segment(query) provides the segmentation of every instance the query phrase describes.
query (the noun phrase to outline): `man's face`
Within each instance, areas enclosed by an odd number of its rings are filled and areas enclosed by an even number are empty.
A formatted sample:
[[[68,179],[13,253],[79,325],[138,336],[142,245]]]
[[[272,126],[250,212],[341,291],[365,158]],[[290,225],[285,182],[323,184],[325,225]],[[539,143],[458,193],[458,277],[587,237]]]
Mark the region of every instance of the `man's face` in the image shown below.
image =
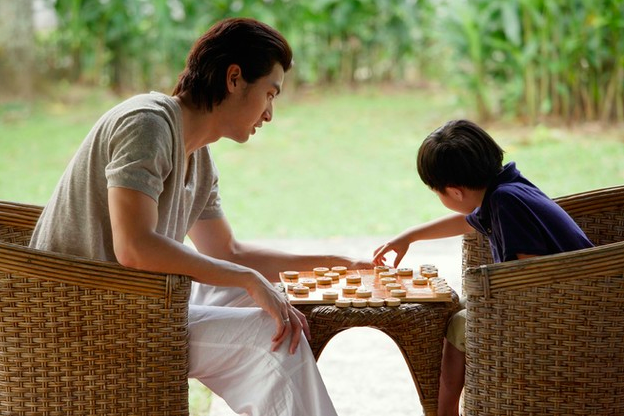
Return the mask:
[[[228,137],[240,143],[246,142],[264,122],[271,122],[273,115],[273,101],[281,91],[284,78],[284,70],[280,64],[275,64],[271,72],[267,76],[260,78],[252,84],[246,82],[241,79],[242,88],[239,92],[233,96],[232,109],[235,113],[230,133]]]

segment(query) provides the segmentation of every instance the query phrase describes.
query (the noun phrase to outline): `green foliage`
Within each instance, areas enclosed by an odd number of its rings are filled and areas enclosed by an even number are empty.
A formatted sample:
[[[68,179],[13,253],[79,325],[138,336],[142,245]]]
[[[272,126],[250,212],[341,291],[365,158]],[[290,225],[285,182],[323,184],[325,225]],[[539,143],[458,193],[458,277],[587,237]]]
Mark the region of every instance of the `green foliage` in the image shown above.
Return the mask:
[[[251,16],[275,26],[288,38],[295,52],[295,65],[290,77],[295,87],[305,84],[344,85],[385,82],[405,83],[451,83],[461,92],[465,103],[483,121],[507,114],[532,124],[550,120],[624,122],[624,2],[617,0],[270,0],[48,0],[55,8],[60,23],[56,31],[41,39],[43,62],[53,68],[56,75],[69,80],[109,86],[118,91],[133,91],[149,89],[171,91],[191,43],[215,21],[229,16]]]
[[[624,26],[624,2],[617,0],[585,0],[567,1],[535,0],[448,0],[447,5],[458,13],[450,14],[444,23],[449,29],[443,37],[455,53],[458,61],[468,63],[467,71],[456,78],[473,94],[480,117],[485,120],[504,111],[519,116],[532,123],[552,116],[566,120],[579,120],[624,121],[624,39],[620,35]]]

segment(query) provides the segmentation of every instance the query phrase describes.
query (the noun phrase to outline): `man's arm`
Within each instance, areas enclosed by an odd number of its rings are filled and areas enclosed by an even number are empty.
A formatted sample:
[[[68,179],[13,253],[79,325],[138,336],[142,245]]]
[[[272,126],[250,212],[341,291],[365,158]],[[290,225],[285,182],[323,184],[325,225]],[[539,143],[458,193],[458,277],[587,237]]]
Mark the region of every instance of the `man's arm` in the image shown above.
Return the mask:
[[[292,333],[290,350],[293,354],[299,342],[302,325],[299,317],[280,292],[256,271],[245,266],[199,253],[194,249],[156,232],[158,217],[157,203],[142,192],[121,188],[110,188],[108,192],[110,214],[115,254],[119,263],[125,266],[156,272],[186,275],[199,282],[219,286],[233,286],[245,289],[258,305],[273,317],[278,327],[272,339],[274,351]],[[286,324],[286,319],[290,319],[290,325]]]
[[[287,270],[310,270],[318,266],[345,266],[350,269],[369,269],[373,267],[371,261],[360,261],[339,255],[308,255],[294,254],[241,242],[236,240],[229,224],[225,217],[213,219],[200,220],[191,228],[189,235],[195,246],[200,253],[245,266],[261,272],[269,281],[279,282],[279,272]]]

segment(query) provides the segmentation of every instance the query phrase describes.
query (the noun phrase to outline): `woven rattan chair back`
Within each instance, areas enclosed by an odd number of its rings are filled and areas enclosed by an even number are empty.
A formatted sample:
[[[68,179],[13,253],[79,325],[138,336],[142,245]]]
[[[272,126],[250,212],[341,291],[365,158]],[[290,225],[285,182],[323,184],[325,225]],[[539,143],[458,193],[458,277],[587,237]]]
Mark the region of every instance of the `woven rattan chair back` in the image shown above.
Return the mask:
[[[27,245],[42,208],[36,206],[0,201],[0,415],[188,415],[187,352],[187,317],[190,280],[186,277],[149,273],[122,267],[116,264],[29,249]]]
[[[595,244],[594,248],[497,264],[488,264],[487,243],[475,236],[467,236],[464,243],[464,264],[472,266],[465,271],[465,292],[467,296],[465,412],[466,416],[512,415],[624,415],[624,236],[624,187],[615,187],[560,198],[556,201],[572,216]]]

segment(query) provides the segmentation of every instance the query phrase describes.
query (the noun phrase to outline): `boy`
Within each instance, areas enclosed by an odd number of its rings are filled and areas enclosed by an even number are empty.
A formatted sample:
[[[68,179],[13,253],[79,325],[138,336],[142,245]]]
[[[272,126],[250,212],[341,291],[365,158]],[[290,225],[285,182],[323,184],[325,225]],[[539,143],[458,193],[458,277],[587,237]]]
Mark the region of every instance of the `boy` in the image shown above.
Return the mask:
[[[159,93],[142,94],[129,99],[110,110],[97,122],[71,161],[41,217],[32,238],[31,247],[116,262],[125,266],[158,272],[191,276],[194,281],[189,310],[189,377],[196,378],[227,401],[236,412],[253,416],[336,415],[302,331],[309,336],[306,320],[272,284],[281,270],[307,270],[321,264],[346,266],[350,268],[370,268],[373,264],[336,256],[302,256],[251,246],[236,239],[221,207],[218,184],[218,174],[208,146],[224,136],[242,144],[273,116],[273,100],[281,91],[285,73],[292,65],[292,50],[280,33],[263,23],[250,19],[226,19],[214,25],[195,43],[172,96]],[[190,237],[197,250],[184,245],[185,235]]]
[[[461,235],[475,230],[487,236],[495,263],[586,248],[594,246],[568,214],[534,185],[521,175],[513,162],[502,166],[503,151],[487,133],[473,122],[454,119],[430,134],[421,145],[417,158],[418,173],[423,182],[434,191],[444,206],[457,213],[409,229],[375,250],[373,262],[381,265],[385,260],[385,254],[392,251],[396,253],[394,265],[396,268],[414,241]],[[464,384],[465,350],[465,308],[451,319],[444,345],[441,372],[438,415],[457,415],[460,396]]]

